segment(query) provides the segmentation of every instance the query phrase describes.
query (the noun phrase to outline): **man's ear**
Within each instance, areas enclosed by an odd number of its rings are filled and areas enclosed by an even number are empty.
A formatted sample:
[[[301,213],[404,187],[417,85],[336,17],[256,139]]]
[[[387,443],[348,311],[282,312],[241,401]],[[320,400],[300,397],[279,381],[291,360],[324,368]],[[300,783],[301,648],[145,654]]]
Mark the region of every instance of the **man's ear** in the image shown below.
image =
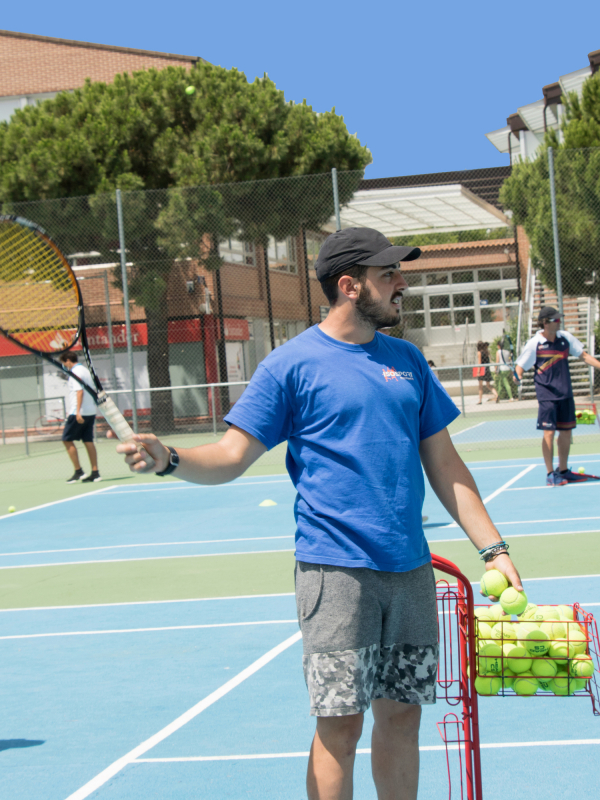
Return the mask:
[[[349,298],[356,299],[359,295],[359,282],[353,276],[345,275],[338,280],[338,289],[340,293]]]

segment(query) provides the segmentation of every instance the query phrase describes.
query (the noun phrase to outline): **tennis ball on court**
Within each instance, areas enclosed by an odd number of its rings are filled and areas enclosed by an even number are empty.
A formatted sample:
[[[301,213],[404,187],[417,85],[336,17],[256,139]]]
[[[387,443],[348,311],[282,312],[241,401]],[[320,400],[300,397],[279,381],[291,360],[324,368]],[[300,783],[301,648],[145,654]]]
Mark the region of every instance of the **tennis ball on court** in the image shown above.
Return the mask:
[[[574,620],[574,614],[573,607],[568,605],[559,605],[557,608],[560,614],[562,619],[569,620]]]
[[[535,694],[540,687],[538,680],[533,674],[522,674],[515,678],[512,687],[516,694],[524,696],[531,696]]]
[[[538,606],[532,603],[528,603],[524,611],[518,616],[519,620],[526,621],[531,619],[538,610]]]
[[[549,640],[560,639],[566,638],[566,628],[562,621],[552,620],[554,621],[546,621],[542,623],[539,628],[540,631],[546,634]]]
[[[528,672],[531,668],[532,664],[532,659],[525,648],[521,643],[511,648],[507,658],[505,658],[506,665],[514,673],[518,675]]]
[[[509,640],[515,640],[517,636],[514,625],[510,622],[499,621],[492,627],[492,639],[504,641]]]
[[[11,513],[17,512],[16,511],[16,507],[14,506],[9,506],[8,508],[8,512]]]
[[[544,632],[533,623],[523,623],[518,626],[517,634],[517,638],[521,644],[531,656],[541,656],[548,652],[550,644],[547,634]]]
[[[543,658],[534,658],[531,669],[532,674],[539,679],[540,678],[546,678],[548,681],[556,676],[558,672],[558,666],[554,660],[550,658]]]
[[[488,677],[478,676],[475,680],[475,688],[478,694],[490,696],[493,695],[497,695],[501,688],[502,684],[500,677]]]
[[[497,644],[492,642],[488,642],[480,647],[478,659],[477,673],[481,676],[499,675],[502,671],[502,648]]]
[[[579,678],[583,678],[587,679],[591,678],[594,672],[594,665],[590,655],[576,655],[570,665],[570,672],[572,676]]]
[[[195,92],[196,91],[195,86],[191,85],[189,86],[187,86],[185,90],[186,94],[191,95],[193,95]]]
[[[570,655],[574,655],[570,649],[570,646],[566,639],[558,639],[552,642],[551,642],[548,651],[548,655],[555,660],[557,664],[567,664]]]
[[[578,469],[578,473],[583,474],[585,474],[585,467],[579,467]]]
[[[526,592],[519,592],[511,586],[505,589],[500,596],[500,603],[502,607],[507,614],[521,614],[525,609],[528,603]]]
[[[499,570],[493,569],[485,572],[481,579],[480,585],[482,594],[486,596],[492,596],[499,597],[508,588],[508,582],[506,578]]]

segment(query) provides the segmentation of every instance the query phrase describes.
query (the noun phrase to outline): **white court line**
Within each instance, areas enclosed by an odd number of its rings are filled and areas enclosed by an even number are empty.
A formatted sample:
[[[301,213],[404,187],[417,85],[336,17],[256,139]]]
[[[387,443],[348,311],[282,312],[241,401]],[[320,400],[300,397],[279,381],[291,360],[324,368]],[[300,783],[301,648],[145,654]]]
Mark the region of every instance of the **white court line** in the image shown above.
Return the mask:
[[[544,536],[574,535],[588,533],[596,533],[597,529],[584,530],[578,529],[578,530],[537,533],[526,534],[528,533],[519,534],[517,533],[505,535],[507,539],[518,538],[528,538]],[[447,539],[429,539],[427,540],[430,545],[434,545],[439,542],[441,543],[450,542],[470,542],[465,533],[463,537]],[[495,523],[495,525],[502,524],[504,523]]]
[[[65,610],[97,608],[102,608],[145,605],[161,605],[183,603],[190,603],[229,600],[248,600],[281,597],[295,597],[295,592],[289,592],[285,593],[278,593],[232,596],[225,596],[201,598],[192,598],[165,600],[131,601],[108,603],[84,604],[60,606],[27,607],[0,609],[0,613]]]
[[[124,629],[115,629],[84,631],[74,631],[0,636],[0,640],[19,639],[27,639],[72,636],[97,635],[132,633],[188,630],[233,627],[298,623],[297,619],[290,620],[275,620],[243,622],[221,623],[177,626],[169,626],[142,628]]]
[[[75,500],[106,492],[113,487],[111,486],[106,486],[99,489],[90,491],[82,494],[59,500],[49,502],[41,505],[7,514],[0,516],[0,520],[9,518],[13,518],[32,511],[41,509],[56,505],[57,504],[68,502]]]
[[[135,763],[170,763],[203,762],[270,759],[291,758],[308,758],[309,752],[300,752],[232,755],[222,756],[170,757],[164,758],[141,758],[135,759]],[[496,743],[483,743],[479,745],[483,749],[491,749],[525,747],[542,747],[574,745],[578,746],[587,745],[600,745],[600,739],[580,739],[578,740],[568,740]],[[419,752],[446,751],[446,745],[437,745],[435,746],[419,746]],[[355,751],[359,755],[371,754],[371,748],[360,748]],[[457,750],[459,745],[449,745],[448,750]]]
[[[531,464],[526,467],[520,472],[483,500],[483,504],[486,505],[500,494],[508,489],[513,484],[536,467],[536,464]],[[446,527],[450,528],[455,528],[460,526],[457,522],[453,522]]]
[[[575,488],[590,487],[594,486],[596,487],[600,487],[600,481],[596,480],[592,480],[586,481],[559,486],[538,485],[529,487],[518,487],[507,490],[512,492],[517,491],[553,490],[563,490],[567,488],[571,489]]]
[[[294,533],[289,535],[279,536],[253,537],[210,540],[196,540],[176,542],[165,542],[115,545],[77,548],[46,550],[14,552],[15,553],[0,553],[0,557],[4,557],[28,555],[61,553],[72,552],[96,551],[118,549],[148,547],[157,547],[206,544],[213,543],[224,543],[250,541],[273,540],[294,538]]]
[[[182,727],[246,680],[271,661],[278,655],[300,640],[302,634],[298,632],[269,651],[233,678],[154,735],[133,749],[101,772],[94,778],[69,796],[66,800],[84,800],[96,791],[122,770]]]
[[[486,420],[477,424],[464,429],[453,434],[451,434],[450,438],[453,438],[461,434],[474,429],[475,428],[482,426],[480,425],[486,424]]]
[[[246,551],[227,553],[195,554],[187,555],[171,555],[123,559],[100,559],[84,561],[62,562],[52,562],[36,564],[6,565],[0,565],[0,570],[5,570],[22,569],[44,567],[55,567],[94,564],[103,564],[128,562],[136,562],[152,560],[167,560],[189,558],[187,559],[224,556],[247,555],[290,552],[295,552],[294,548],[288,549],[257,551]]]
[[[175,484],[161,487],[160,489],[124,489],[111,493],[114,495],[152,493],[157,491],[161,492],[191,490],[201,490],[227,488],[252,486],[256,485],[277,484],[291,483],[291,480],[288,479],[284,480],[273,480],[250,482],[242,484],[236,483],[226,483],[210,485],[189,484],[179,485]]]

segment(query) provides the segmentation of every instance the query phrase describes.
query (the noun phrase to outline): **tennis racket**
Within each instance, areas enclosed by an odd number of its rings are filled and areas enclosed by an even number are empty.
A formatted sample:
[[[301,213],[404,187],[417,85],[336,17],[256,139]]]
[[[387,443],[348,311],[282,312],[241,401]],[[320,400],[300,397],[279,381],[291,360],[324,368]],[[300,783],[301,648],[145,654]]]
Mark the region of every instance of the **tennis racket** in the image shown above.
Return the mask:
[[[134,432],[111,398],[105,392],[92,364],[86,335],[83,304],[80,289],[75,276],[64,255],[41,227],[21,217],[10,215],[0,215],[0,332],[8,339],[27,351],[44,359],[75,379],[93,398],[102,414],[118,438],[123,442],[133,441]],[[54,357],[69,350],[79,341],[94,385],[90,386]],[[135,443],[150,467],[155,463],[139,443]]]
[[[511,370],[518,384],[521,383],[515,368],[515,356],[513,344],[510,335],[504,332],[500,345],[500,350],[502,362]],[[510,362],[507,362],[505,358],[505,345],[507,343],[510,354]]]

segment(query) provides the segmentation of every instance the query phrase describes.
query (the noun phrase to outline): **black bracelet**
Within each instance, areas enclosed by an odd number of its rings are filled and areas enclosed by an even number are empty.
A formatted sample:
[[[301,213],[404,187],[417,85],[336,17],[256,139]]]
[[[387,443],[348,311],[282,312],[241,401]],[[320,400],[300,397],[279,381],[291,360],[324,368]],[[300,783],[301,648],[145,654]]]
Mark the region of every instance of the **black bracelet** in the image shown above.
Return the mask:
[[[480,555],[481,555],[487,551],[491,550],[500,546],[505,546],[508,550],[508,545],[505,541],[501,540],[500,542],[496,542],[492,544],[485,547],[478,551]]]
[[[492,560],[496,557],[501,554],[508,554],[508,546],[500,546],[497,548],[495,548],[480,556],[480,559],[486,563]]]

